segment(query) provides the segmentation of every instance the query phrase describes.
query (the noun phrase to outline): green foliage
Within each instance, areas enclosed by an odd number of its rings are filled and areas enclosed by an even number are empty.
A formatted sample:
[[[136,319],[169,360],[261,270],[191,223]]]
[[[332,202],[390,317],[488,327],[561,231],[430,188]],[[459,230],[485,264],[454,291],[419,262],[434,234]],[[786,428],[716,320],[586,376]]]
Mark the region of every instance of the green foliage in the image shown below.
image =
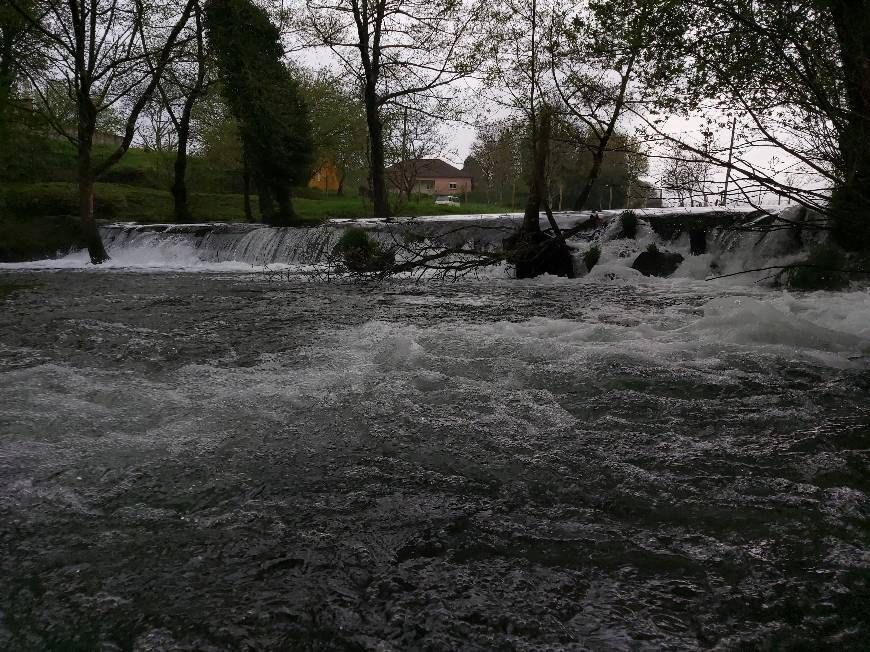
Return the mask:
[[[599,247],[593,245],[584,253],[583,258],[584,263],[587,269],[591,271],[592,268],[597,264],[600,259],[601,251]]]
[[[301,96],[299,84],[282,62],[283,50],[280,44],[278,31],[270,21],[265,11],[248,0],[209,0],[204,7],[210,45],[223,80],[224,97],[238,123],[243,148],[256,178],[261,196],[268,192],[278,199],[281,210],[281,220],[286,221],[293,217],[289,196],[290,185],[305,185],[310,177],[314,151],[308,109]]]
[[[654,243],[650,243],[647,248],[646,251],[651,254],[658,254],[659,250],[656,244]]]
[[[638,220],[637,216],[633,211],[629,210],[623,212],[620,217],[623,237],[633,239],[637,236]]]
[[[352,176],[358,182],[366,178],[364,169],[367,165],[367,155],[368,133],[365,113],[356,89],[347,83],[347,79],[324,68],[312,73],[299,68],[294,74],[299,78],[310,111],[313,141],[315,145],[315,165],[317,169],[329,165],[335,165],[339,176],[345,175],[345,185]]]
[[[66,216],[55,216],[29,220],[7,217],[0,217],[0,262],[15,262],[42,259],[64,254],[82,246],[81,228],[77,218]]]
[[[789,288],[804,290],[838,290],[848,287],[849,283],[848,275],[844,270],[846,266],[846,258],[842,251],[832,245],[821,245],[812,248],[807,258],[786,271],[786,282]]]
[[[382,272],[387,270],[395,264],[395,254],[393,249],[383,247],[377,240],[369,236],[366,230],[357,227],[353,227],[344,232],[336,246],[335,251],[341,255],[344,264],[350,271],[360,273]]]

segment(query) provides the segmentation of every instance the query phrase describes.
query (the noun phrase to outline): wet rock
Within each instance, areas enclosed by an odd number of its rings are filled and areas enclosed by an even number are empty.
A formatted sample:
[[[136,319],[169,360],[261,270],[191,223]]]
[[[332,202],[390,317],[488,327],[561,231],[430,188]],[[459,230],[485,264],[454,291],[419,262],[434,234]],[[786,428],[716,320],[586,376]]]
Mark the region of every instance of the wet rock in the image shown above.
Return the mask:
[[[690,249],[690,253],[693,255],[699,255],[707,253],[707,234],[705,229],[693,229],[689,231]]]
[[[519,232],[505,240],[504,247],[507,253],[506,259],[515,266],[517,278],[532,278],[545,274],[571,278],[575,277],[572,258],[572,250],[561,241],[544,233],[525,233]]]
[[[681,254],[672,252],[661,252],[656,250],[654,251],[645,251],[638,255],[632,264],[632,268],[640,272],[645,276],[667,277],[674,273],[679,266],[683,262],[684,258]]]

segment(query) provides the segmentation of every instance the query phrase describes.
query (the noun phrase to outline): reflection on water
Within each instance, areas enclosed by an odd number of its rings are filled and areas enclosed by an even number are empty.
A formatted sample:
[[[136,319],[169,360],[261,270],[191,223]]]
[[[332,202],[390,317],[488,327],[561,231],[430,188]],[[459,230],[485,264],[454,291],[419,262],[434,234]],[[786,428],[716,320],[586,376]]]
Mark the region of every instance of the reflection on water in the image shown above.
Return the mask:
[[[111,649],[651,649],[823,647],[860,650],[870,637],[868,499],[870,294],[795,295],[685,283],[518,282],[491,280],[444,286],[398,285],[367,293],[352,287],[265,282],[256,275],[17,272],[0,277],[8,292],[0,313],[0,612],[0,647]]]

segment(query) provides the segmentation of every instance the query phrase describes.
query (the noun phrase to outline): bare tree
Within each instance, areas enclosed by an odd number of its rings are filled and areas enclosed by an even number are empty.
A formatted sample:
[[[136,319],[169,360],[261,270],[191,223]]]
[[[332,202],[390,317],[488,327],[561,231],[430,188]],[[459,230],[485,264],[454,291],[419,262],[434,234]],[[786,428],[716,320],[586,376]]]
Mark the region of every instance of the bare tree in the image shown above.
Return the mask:
[[[140,0],[45,0],[39,5],[45,9],[40,15],[19,0],[10,0],[13,6],[46,40],[48,65],[40,71],[26,68],[22,71],[30,81],[53,128],[77,148],[77,172],[81,222],[91,261],[96,265],[108,259],[94,219],[94,182],[122,158],[132,144],[139,116],[151,99],[193,8],[194,0],[188,0],[174,16],[164,16],[155,12],[148,12]],[[98,162],[93,159],[93,147],[99,116],[110,111],[124,111],[124,134],[120,142],[108,156]],[[61,85],[66,95],[75,105],[75,128],[53,112],[50,93]]]
[[[307,46],[327,46],[334,52],[347,71],[357,79],[363,99],[369,136],[369,182],[375,217],[388,217],[390,212],[386,185],[384,117],[385,107],[407,100],[441,103],[447,106],[451,100],[449,87],[472,73],[475,65],[469,55],[473,28],[478,18],[478,9],[453,0],[305,0],[306,14],[304,29]]]
[[[389,118],[386,122],[387,133],[385,153],[387,161],[392,164],[388,169],[388,183],[392,186],[410,202],[415,191],[419,192],[418,181],[424,169],[425,161],[443,154],[449,149],[449,143],[442,128],[443,123],[440,117],[418,107],[405,104],[397,104],[390,112]]]
[[[191,221],[186,180],[188,154],[191,138],[191,125],[194,107],[202,98],[208,90],[208,78],[209,68],[204,45],[204,29],[201,6],[198,0],[193,1],[193,22],[187,26],[188,33],[182,35],[188,46],[179,49],[158,85],[160,98],[173,127],[177,138],[173,182],[171,187],[174,203],[174,219],[179,222]]]

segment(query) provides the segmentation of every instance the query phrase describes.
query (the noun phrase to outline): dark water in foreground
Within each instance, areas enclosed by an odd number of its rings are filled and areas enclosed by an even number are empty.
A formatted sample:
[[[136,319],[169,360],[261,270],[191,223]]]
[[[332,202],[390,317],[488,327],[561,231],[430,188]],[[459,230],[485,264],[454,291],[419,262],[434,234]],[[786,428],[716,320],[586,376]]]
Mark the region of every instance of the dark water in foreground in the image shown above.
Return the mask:
[[[869,306],[866,295],[796,298],[687,286],[473,282],[448,286],[398,286],[364,294],[358,288],[269,282],[253,275],[101,272],[2,272],[0,284],[14,287],[0,311],[0,649],[207,650],[240,649],[590,649],[868,649],[870,645],[870,464],[870,387],[865,330],[836,331],[834,313]]]

